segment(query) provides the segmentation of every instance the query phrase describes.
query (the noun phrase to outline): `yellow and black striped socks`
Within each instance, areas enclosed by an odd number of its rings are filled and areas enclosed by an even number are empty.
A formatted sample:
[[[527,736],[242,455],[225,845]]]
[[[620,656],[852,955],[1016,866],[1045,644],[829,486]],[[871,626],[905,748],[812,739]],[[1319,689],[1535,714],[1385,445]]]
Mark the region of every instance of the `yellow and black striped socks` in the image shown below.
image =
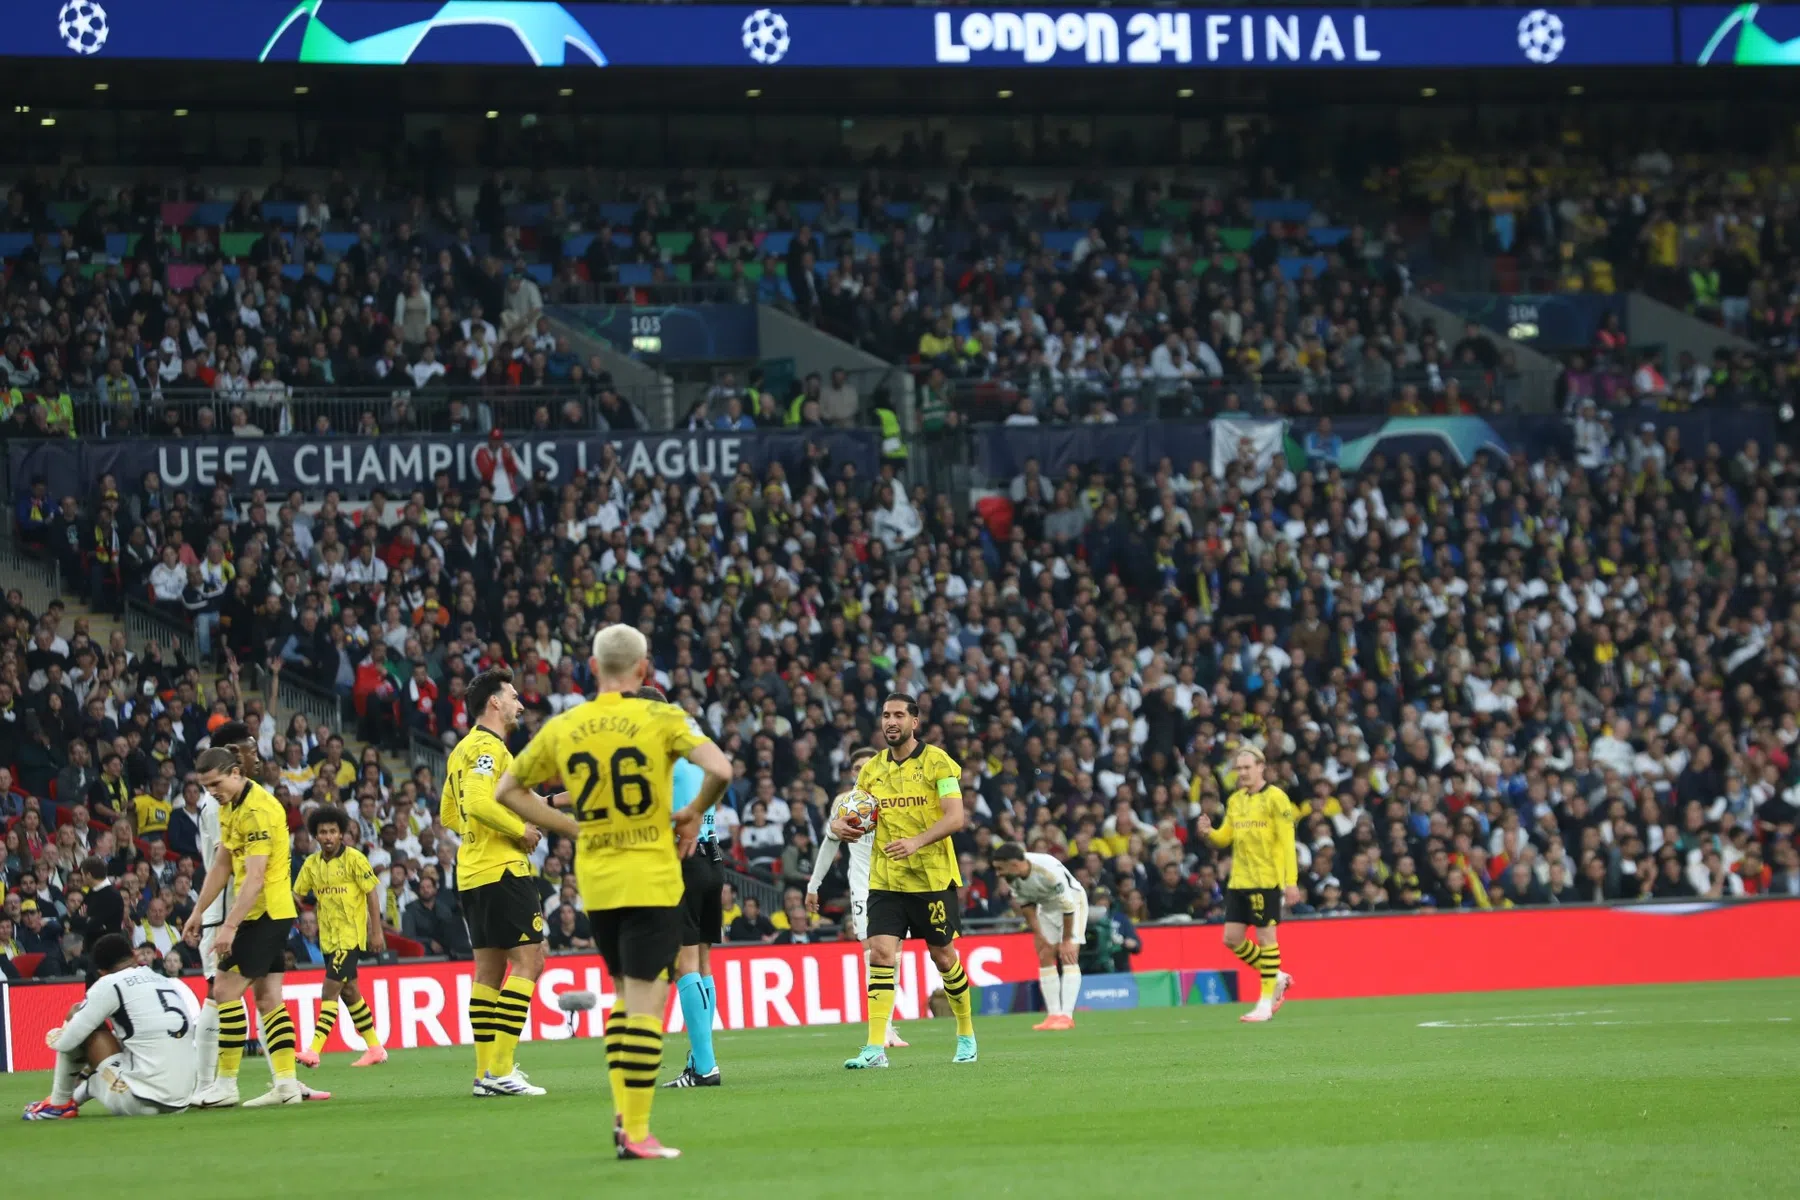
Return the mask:
[[[338,1000],[333,999],[322,1001],[313,1037],[310,1044],[310,1053],[315,1056],[322,1053],[338,1019]]]
[[[883,966],[872,963],[868,966],[867,997],[868,1036],[866,1044],[872,1046],[884,1046],[890,1017],[895,1003],[896,966]]]
[[[959,958],[942,977],[946,997],[956,1022],[957,1033],[959,1037],[973,1036],[972,999],[969,982]]]
[[[359,1035],[368,1047],[373,1048],[381,1046],[381,1038],[375,1029],[373,1017],[365,999],[358,995],[348,1006],[350,1016]]]
[[[622,994],[616,1000],[609,1014],[605,1027],[604,1042],[607,1060],[609,1082],[615,1114],[622,1123],[625,1110],[625,1089],[621,1052],[626,1026],[625,1003]]]
[[[525,1026],[535,988],[535,982],[515,975],[507,979],[494,1002],[493,1031],[493,1042],[487,1070],[497,1077],[505,1076],[513,1072],[516,1047]]]
[[[260,1015],[260,1020],[265,1048],[273,1068],[274,1077],[278,1081],[295,1079],[296,1070],[296,1037],[293,1022],[284,1004]]]
[[[498,990],[480,983],[473,983],[468,1006],[469,1019],[473,1035],[476,1060],[475,1079],[480,1079],[487,1073],[491,1061],[494,1038],[494,1026],[495,1004],[499,995]]]
[[[1262,949],[1254,939],[1246,938],[1246,940],[1234,946],[1229,947],[1234,955],[1240,959],[1244,964],[1254,970],[1259,969],[1259,965]]]
[[[638,1142],[648,1137],[650,1116],[662,1054],[663,1024],[660,1016],[640,1013],[626,1015],[618,1043],[618,1073],[621,1077],[623,1126],[627,1141]]]
[[[1281,969],[1281,951],[1279,945],[1262,946],[1257,965],[1260,975],[1261,992],[1260,997],[1263,1002],[1272,1001],[1276,992],[1277,978]]]
[[[218,1078],[237,1079],[245,1051],[248,1034],[248,1013],[245,1001],[240,1000],[219,1005]]]

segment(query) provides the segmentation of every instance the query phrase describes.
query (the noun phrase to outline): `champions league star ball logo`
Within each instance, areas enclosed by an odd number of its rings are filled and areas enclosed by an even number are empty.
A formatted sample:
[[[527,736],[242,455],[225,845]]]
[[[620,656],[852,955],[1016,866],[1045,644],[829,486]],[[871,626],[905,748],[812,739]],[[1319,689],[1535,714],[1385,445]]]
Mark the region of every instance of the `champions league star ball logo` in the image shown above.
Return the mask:
[[[790,44],[788,25],[783,15],[765,8],[756,10],[745,19],[742,28],[742,44],[752,59],[762,65],[772,65],[780,61],[788,51]]]
[[[1560,56],[1566,45],[1563,23],[1558,16],[1543,9],[1534,9],[1521,18],[1518,25],[1517,39],[1520,49],[1531,62],[1540,65],[1552,64]]]
[[[69,0],[62,7],[58,16],[59,33],[68,50],[83,55],[93,55],[105,45],[109,31],[106,10],[92,0]]]

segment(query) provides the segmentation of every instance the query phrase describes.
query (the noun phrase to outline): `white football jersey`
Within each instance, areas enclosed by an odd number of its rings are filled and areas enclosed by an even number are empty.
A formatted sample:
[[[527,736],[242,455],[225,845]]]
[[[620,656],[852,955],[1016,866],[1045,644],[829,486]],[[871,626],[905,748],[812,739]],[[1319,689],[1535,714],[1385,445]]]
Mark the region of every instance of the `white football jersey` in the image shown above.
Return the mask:
[[[1074,911],[1085,896],[1082,886],[1059,859],[1044,854],[1026,853],[1026,860],[1031,872],[1023,878],[1008,878],[1007,883],[1019,905],[1035,905],[1042,910],[1065,913]]]
[[[205,874],[211,867],[222,844],[220,802],[208,792],[202,788],[197,812],[198,840],[201,859],[200,874],[195,884],[196,893],[204,882]],[[221,925],[229,911],[233,896],[233,883],[229,876],[220,894],[204,913],[203,925],[209,928]]]
[[[53,1047],[61,1053],[79,1053],[90,1036],[110,1021],[127,1057],[123,1073],[131,1094],[142,1100],[172,1108],[185,1107],[196,1086],[198,1064],[193,1024],[185,987],[141,965],[101,977],[88,991],[85,1000],[64,1026]]]
[[[866,835],[855,842],[849,843],[850,862],[848,876],[853,900],[866,901],[869,893],[873,843],[873,835]],[[829,832],[829,825],[817,856],[809,890],[816,892],[835,861],[840,847],[845,844]],[[843,796],[839,796],[832,806],[831,814],[834,819],[840,814],[840,806]]]

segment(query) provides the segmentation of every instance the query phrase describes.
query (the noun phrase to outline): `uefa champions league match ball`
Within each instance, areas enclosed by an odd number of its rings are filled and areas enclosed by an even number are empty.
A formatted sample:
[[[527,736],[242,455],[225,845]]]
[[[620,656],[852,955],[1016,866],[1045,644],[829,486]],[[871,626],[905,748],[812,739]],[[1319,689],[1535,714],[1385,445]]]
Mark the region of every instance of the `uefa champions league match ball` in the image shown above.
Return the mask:
[[[869,793],[861,789],[854,789],[840,799],[837,810],[838,814],[859,831],[866,832],[873,828],[878,818],[879,806],[875,798]]]

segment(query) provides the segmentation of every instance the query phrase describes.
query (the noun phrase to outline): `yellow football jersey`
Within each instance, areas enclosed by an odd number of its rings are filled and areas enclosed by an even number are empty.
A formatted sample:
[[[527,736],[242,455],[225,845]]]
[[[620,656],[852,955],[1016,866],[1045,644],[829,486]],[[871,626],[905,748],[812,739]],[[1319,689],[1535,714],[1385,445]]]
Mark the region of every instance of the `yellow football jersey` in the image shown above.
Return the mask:
[[[497,782],[514,763],[503,739],[479,724],[460,740],[449,757],[440,802],[440,821],[463,839],[457,858],[457,887],[460,892],[494,882],[507,875],[530,876],[533,872],[522,841],[526,824],[517,814],[494,801]]]
[[[251,857],[265,857],[269,859],[261,892],[246,915],[246,920],[264,917],[292,919],[297,915],[292,888],[291,846],[285,808],[260,784],[250,782],[236,801],[222,807],[220,815],[221,843],[231,855],[235,889],[242,892],[247,861]]]
[[[1297,883],[1295,828],[1298,811],[1282,788],[1267,786],[1254,794],[1241,789],[1232,792],[1227,801],[1224,822],[1206,835],[1214,846],[1232,848],[1232,866],[1227,887],[1245,889],[1283,888]]]
[[[133,797],[132,803],[135,820],[135,832],[141,837],[153,834],[166,834],[172,817],[173,805],[170,801],[147,793],[139,793]]]
[[[321,852],[315,852],[306,859],[293,885],[296,896],[315,896],[321,949],[328,954],[367,948],[369,920],[367,898],[378,882],[366,857],[356,848],[343,847],[337,855],[327,860]]]
[[[884,851],[888,842],[922,833],[943,816],[942,798],[961,796],[961,768],[943,749],[920,742],[906,759],[895,761],[892,749],[883,749],[862,768],[856,786],[870,793],[879,803],[869,884],[871,889],[910,892],[934,892],[962,884],[952,839],[944,838],[900,862],[888,858]]]
[[[667,907],[679,904],[683,894],[682,872],[672,829],[672,773],[675,762],[708,739],[697,723],[676,705],[615,693],[606,693],[550,719],[512,765],[512,774],[530,788],[558,779],[573,798],[573,814],[582,827],[577,843],[575,872],[587,911],[639,906]]]

